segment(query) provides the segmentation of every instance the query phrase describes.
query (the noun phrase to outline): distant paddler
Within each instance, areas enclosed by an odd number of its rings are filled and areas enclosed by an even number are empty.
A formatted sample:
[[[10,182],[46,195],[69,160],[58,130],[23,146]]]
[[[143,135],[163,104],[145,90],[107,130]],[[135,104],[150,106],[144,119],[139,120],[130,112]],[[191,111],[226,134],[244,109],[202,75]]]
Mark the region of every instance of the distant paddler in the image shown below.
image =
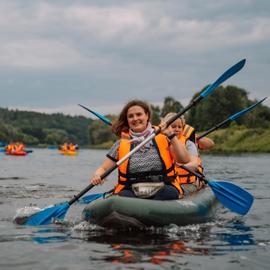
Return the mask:
[[[64,155],[74,156],[78,154],[77,152],[78,146],[77,144],[69,143],[65,143],[59,147],[60,153]]]

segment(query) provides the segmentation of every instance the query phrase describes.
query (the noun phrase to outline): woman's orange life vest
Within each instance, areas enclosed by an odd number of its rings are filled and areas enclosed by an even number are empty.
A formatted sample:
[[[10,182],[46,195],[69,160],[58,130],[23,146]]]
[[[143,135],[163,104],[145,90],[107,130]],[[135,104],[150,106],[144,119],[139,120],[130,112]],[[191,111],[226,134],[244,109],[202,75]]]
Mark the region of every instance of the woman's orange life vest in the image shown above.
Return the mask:
[[[164,182],[168,181],[177,188],[178,191],[181,192],[181,188],[176,179],[176,175],[174,163],[173,159],[169,151],[169,144],[168,140],[166,136],[162,134],[158,134],[153,140],[154,146],[156,146],[161,162],[163,170],[158,172],[159,174],[163,176],[163,180],[159,180]],[[126,159],[118,168],[118,183],[115,188],[114,193],[118,193],[127,186],[135,182],[129,180],[130,175],[128,169],[129,159]],[[121,136],[120,143],[118,151],[118,156],[119,160],[129,153],[131,150],[130,137],[128,133],[122,133]],[[145,175],[141,177],[151,176],[151,172],[142,172],[137,175]],[[147,181],[151,183],[151,180]]]
[[[178,176],[177,177],[178,183],[181,184],[185,184],[192,183],[196,182],[197,178],[194,175],[183,169],[176,164],[175,168]],[[195,133],[195,129],[192,127],[186,124],[184,127],[182,132],[179,138],[178,138],[181,143],[186,144],[187,140]],[[200,157],[198,157],[199,165],[197,169],[198,172],[200,173],[204,172],[203,171],[202,163]]]

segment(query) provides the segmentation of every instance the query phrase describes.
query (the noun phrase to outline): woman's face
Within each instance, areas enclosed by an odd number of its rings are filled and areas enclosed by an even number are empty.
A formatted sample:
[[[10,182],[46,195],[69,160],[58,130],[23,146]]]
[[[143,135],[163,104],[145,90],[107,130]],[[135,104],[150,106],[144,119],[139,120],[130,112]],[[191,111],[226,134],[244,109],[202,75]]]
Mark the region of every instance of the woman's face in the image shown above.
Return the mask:
[[[178,137],[180,136],[183,129],[183,124],[182,120],[178,118],[177,120],[172,123],[170,127],[171,127],[172,130],[176,135]]]
[[[135,132],[141,132],[145,130],[147,126],[148,122],[149,115],[146,113],[142,107],[136,105],[131,107],[130,107],[127,112],[127,119],[129,127]]]

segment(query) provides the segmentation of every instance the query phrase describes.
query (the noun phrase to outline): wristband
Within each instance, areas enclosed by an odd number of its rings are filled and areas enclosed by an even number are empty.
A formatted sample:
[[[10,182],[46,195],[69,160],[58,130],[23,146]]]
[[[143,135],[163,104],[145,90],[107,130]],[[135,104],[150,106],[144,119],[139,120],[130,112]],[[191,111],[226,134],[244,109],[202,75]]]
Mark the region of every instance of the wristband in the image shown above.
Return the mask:
[[[171,134],[166,137],[170,140],[171,140],[176,136],[175,133],[173,133]]]

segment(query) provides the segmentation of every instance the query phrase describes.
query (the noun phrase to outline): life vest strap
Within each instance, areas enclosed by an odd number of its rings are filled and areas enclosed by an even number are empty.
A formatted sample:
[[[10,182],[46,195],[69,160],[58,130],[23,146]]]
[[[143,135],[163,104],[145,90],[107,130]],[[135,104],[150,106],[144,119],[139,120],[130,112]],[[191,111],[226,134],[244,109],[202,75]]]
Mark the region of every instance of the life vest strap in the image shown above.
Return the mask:
[[[159,171],[161,170],[156,171],[153,171],[149,172],[149,171],[133,173],[128,173],[126,174],[124,173],[119,170],[119,175],[120,177],[129,178],[134,178],[132,177],[140,178],[138,177],[144,178],[150,176],[162,175],[166,175],[168,174],[174,170],[174,166],[171,166],[169,169],[164,171],[165,170]]]
[[[119,184],[123,185],[127,187],[129,187],[133,184],[140,183],[152,182],[154,183],[163,182],[166,184],[170,184],[174,179],[175,181],[175,176],[166,176],[160,175],[158,176],[150,176],[146,177],[146,176],[142,178],[128,178],[128,179],[124,181],[120,179],[119,180]]]

